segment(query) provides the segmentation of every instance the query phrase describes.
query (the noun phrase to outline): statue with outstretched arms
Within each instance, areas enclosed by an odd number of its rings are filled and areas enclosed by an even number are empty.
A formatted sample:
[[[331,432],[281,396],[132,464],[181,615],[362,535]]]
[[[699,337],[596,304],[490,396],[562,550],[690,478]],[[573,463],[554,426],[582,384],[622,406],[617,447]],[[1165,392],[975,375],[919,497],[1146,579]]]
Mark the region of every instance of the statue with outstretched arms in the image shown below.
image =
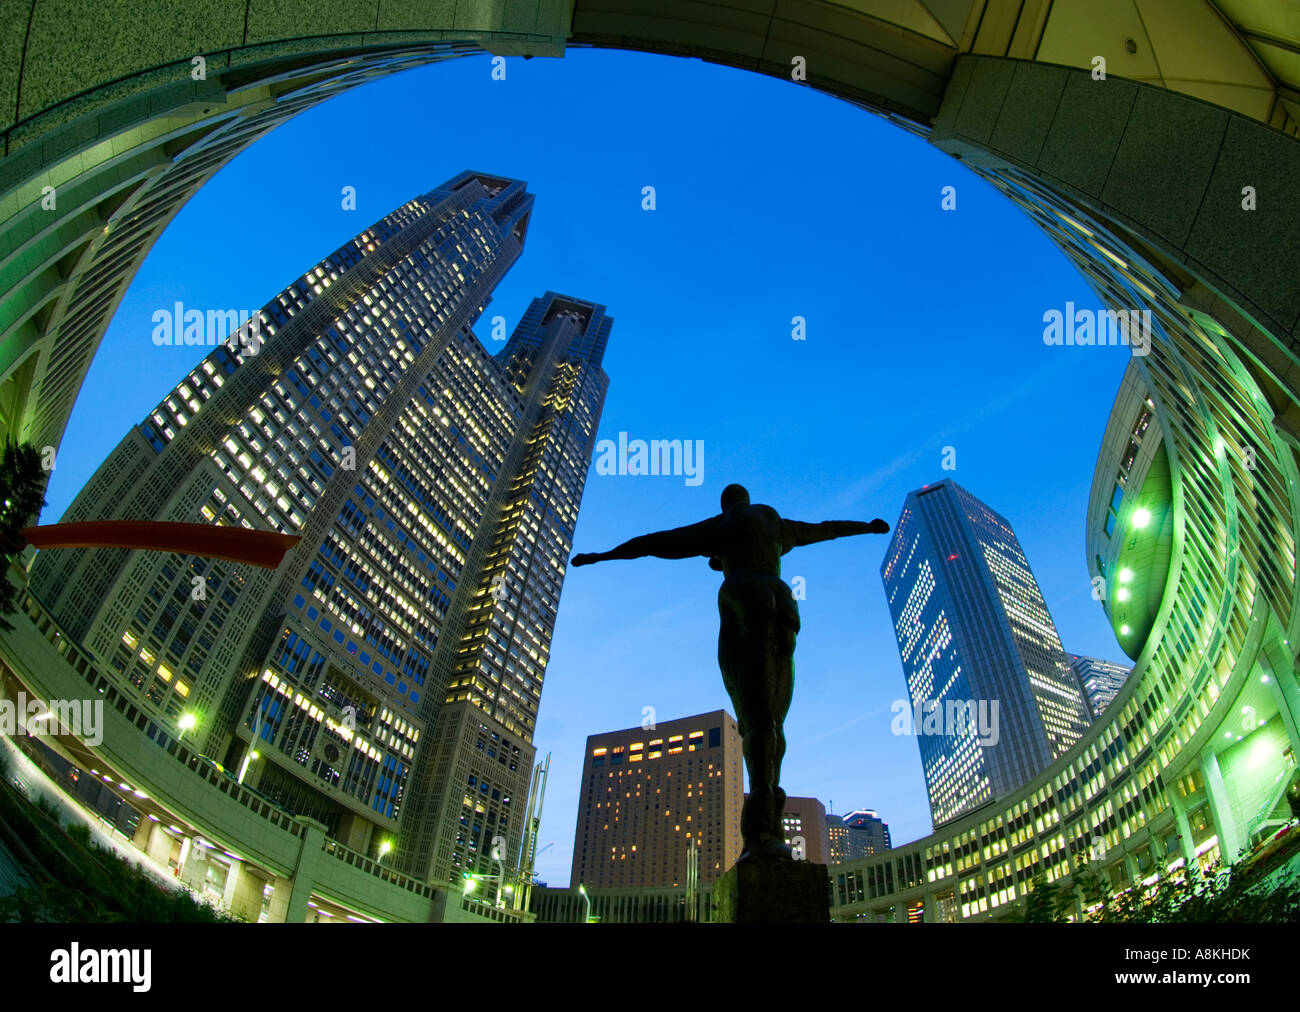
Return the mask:
[[[793,653],[800,620],[794,597],[780,576],[780,559],[793,548],[852,535],[889,532],[885,520],[808,523],[784,519],[770,506],[752,503],[745,487],[732,483],[721,494],[722,513],[695,524],[636,537],[607,552],[576,554],[571,561],[575,567],[610,560],[651,556],[668,559],[708,557],[710,567],[725,574],[718,598],[721,623],[717,656],[725,687],[735,708],[751,788],[742,812],[743,860],[792,857],[781,830],[785,796],[779,785],[780,768],[786,746],[782,725],[791,703],[794,679]]]

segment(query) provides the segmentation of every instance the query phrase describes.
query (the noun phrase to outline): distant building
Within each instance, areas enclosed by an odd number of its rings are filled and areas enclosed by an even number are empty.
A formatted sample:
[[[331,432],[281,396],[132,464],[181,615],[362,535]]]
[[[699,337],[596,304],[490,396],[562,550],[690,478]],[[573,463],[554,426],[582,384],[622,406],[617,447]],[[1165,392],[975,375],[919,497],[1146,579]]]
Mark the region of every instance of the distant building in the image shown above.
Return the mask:
[[[849,829],[845,826],[841,816],[828,814],[826,818],[829,864],[841,864],[851,859],[849,855]]]
[[[797,838],[801,838],[803,845],[803,859],[813,863],[822,864],[831,864],[825,809],[821,802],[813,798],[787,797],[784,807],[783,824],[785,842],[793,847]]]
[[[1100,717],[1123,686],[1133,666],[1115,663],[1088,656],[1070,654],[1070,664],[1091,707],[1094,717]]]
[[[895,733],[915,734],[921,757],[935,827],[1010,794],[1068,752],[1092,724],[1093,715],[1067,659],[1044,598],[1010,522],[950,479],[908,494],[881,567],[909,696],[896,704]]]
[[[742,744],[735,720],[726,711],[719,711],[661,723],[650,729],[640,727],[594,735],[587,739],[570,883],[575,891],[580,883],[590,890],[685,887],[688,846],[699,846],[698,880],[701,886],[716,880],[734,864],[741,852],[740,818],[743,795]]]
[[[848,832],[850,860],[884,852],[893,848],[888,825],[872,810],[857,810],[842,817],[844,825]]]
[[[584,923],[590,909],[590,918],[601,923],[678,923],[687,921],[688,900],[686,887],[636,887],[587,889],[586,898],[575,886],[567,889],[534,887],[531,896],[530,911],[535,915],[537,923]],[[695,901],[697,923],[712,921],[712,885],[700,885]]]

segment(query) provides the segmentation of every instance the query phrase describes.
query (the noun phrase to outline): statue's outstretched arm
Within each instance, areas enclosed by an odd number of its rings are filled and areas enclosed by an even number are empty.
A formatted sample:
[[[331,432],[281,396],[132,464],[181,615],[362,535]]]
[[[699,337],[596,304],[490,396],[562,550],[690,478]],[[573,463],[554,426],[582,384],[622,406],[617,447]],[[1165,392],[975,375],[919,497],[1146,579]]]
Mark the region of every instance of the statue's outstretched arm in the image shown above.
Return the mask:
[[[613,549],[602,553],[582,553],[574,556],[571,563],[575,566],[588,565],[597,562],[618,559],[630,559],[651,556],[668,559],[680,559],[698,556],[709,556],[713,554],[712,547],[720,519],[715,517],[695,524],[635,537]]]
[[[813,524],[783,519],[783,554],[796,547],[848,536],[871,533],[887,533],[890,529],[888,523],[878,518],[870,522],[854,521],[826,521]]]

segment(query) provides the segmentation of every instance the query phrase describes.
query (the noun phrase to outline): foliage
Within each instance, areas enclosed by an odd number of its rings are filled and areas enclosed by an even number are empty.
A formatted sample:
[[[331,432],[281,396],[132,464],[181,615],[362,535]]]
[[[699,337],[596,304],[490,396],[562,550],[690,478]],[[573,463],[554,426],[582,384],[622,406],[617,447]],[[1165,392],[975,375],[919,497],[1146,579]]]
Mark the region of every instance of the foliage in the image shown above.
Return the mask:
[[[43,492],[47,478],[40,455],[32,444],[19,444],[7,438],[0,456],[0,629],[11,631],[14,627],[3,617],[16,611],[17,590],[9,581],[9,570],[12,560],[23,551],[27,543],[20,533],[39,513],[45,503]]]
[[[1260,879],[1244,873],[1240,866],[1203,875],[1197,866],[1186,873],[1181,869],[1159,878],[1148,886],[1136,887],[1114,897],[1100,871],[1084,863],[1068,886],[1058,882],[1047,883],[1041,874],[1033,878],[1023,903],[1005,917],[1007,921],[1023,923],[1061,923],[1074,914],[1076,895],[1093,923],[1300,923],[1300,877],[1266,887]]]
[[[17,792],[0,785],[0,826],[10,834],[11,846],[23,860],[32,883],[10,896],[0,898],[0,922],[93,923],[232,923],[236,920],[217,911],[182,889],[168,890],[141,868],[110,850],[93,844],[88,826],[76,825],[64,830],[36,815],[33,806],[19,800]]]

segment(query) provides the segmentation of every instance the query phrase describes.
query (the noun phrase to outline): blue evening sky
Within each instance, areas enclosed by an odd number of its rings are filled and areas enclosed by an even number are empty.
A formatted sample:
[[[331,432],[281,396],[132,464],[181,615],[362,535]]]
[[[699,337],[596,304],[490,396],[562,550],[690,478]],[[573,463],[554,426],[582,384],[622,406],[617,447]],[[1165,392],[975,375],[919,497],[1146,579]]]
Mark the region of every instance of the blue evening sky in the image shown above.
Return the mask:
[[[605,304],[615,321],[604,365],[612,380],[599,435],[704,440],[704,483],[690,488],[681,477],[588,476],[574,550],[603,551],[638,533],[680,525],[717,513],[720,489],[735,480],[794,520],[897,518],[907,491],[951,476],[1010,520],[1022,543],[1068,650],[1123,659],[1088,583],[1083,544],[1085,509],[1097,452],[1128,349],[1044,346],[1042,314],[1065,304],[1099,305],[1080,275],[1021,212],[942,152],[866,112],[802,86],[692,60],[577,49],[561,59],[508,60],[506,81],[492,81],[488,56],[408,72],[337,97],[283,125],[226,166],[179,214],[138,273],[94,361],[58,457],[43,519],[52,523],[128,429],[148,414],[202,352],[152,345],[152,312],[173,306],[255,309],[335,248],[398,205],[467,168],[526,180],[537,201],[524,252],[487,311],[514,324],[530,299],[549,289]],[[554,886],[568,882],[584,745],[588,734],[640,725],[646,705],[663,721],[721,708],[733,712],[716,667],[718,575],[700,561],[641,560],[570,570],[564,589],[534,744],[553,755],[541,833],[540,876]],[[898,844],[931,831],[917,742],[890,734],[891,704],[907,692],[878,569],[889,536],[867,536],[798,549],[785,559],[783,576],[807,581],[782,784],[790,795],[816,797],[839,813],[866,806],[880,811]],[[940,189],[956,186],[957,210],[941,211]],[[791,340],[792,317],[807,318],[806,341]],[[356,187],[357,210],[341,209],[342,187]],[[642,187],[656,187],[657,209],[642,211]],[[956,471],[940,470],[944,446],[956,448]],[[485,318],[477,332],[495,350]]]

